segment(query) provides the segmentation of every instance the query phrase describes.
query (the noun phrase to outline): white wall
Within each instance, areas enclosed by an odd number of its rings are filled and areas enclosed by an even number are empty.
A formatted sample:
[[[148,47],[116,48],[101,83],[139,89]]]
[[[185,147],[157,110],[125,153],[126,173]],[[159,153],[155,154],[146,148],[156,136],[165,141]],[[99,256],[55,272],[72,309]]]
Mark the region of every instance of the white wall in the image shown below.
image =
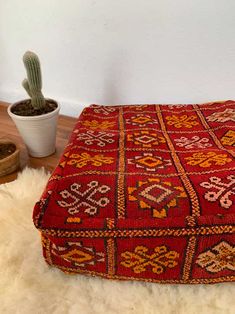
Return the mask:
[[[73,115],[77,114],[82,105],[92,103],[186,103],[235,98],[235,0],[230,0],[0,0],[0,100],[12,101],[26,96],[20,83],[25,75],[22,59],[23,53],[27,50],[33,50],[40,56],[44,80],[43,91],[46,96],[55,98],[62,103],[62,112]]]

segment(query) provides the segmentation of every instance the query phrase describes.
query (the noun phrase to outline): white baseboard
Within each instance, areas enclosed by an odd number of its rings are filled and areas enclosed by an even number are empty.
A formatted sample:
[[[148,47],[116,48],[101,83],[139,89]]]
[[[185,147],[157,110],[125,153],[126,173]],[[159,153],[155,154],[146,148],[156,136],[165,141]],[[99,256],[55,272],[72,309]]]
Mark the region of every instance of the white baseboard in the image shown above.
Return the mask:
[[[68,101],[63,99],[55,99],[60,103],[61,107],[60,114],[66,115],[74,117],[77,117],[81,112],[88,104],[80,104],[72,101]],[[22,92],[22,93],[18,91],[6,91],[0,90],[0,101],[8,102],[11,103],[27,98],[26,94]],[[56,98],[52,97],[50,97],[54,99]]]

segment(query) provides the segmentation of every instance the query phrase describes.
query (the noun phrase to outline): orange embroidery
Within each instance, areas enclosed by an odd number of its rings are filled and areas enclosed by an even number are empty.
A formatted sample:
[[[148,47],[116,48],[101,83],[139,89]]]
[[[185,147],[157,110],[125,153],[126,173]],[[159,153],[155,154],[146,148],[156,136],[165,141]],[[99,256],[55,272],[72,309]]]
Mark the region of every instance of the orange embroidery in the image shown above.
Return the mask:
[[[229,159],[227,154],[220,154],[213,152],[201,153],[203,152],[197,152],[199,153],[195,153],[191,156],[184,159],[187,160],[187,164],[192,166],[196,166],[197,165],[203,168],[205,168],[209,167],[214,164],[214,165],[219,166],[225,165],[227,163],[231,162],[232,160],[230,157]]]
[[[122,258],[121,265],[125,267],[130,268],[136,273],[141,273],[147,270],[151,269],[151,271],[157,274],[161,274],[168,268],[173,268],[178,265],[178,261],[179,255],[176,251],[171,251],[164,245],[162,246],[158,246],[154,248],[154,252],[152,254],[148,254],[149,250],[146,246],[139,246],[135,247],[134,252],[126,251],[120,255]]]
[[[92,129],[108,129],[114,127],[115,123],[116,122],[104,121],[99,121],[95,120],[89,121],[91,120],[86,120],[81,122],[84,126],[89,128]]]
[[[90,164],[94,166],[99,167],[103,165],[104,164],[111,164],[114,162],[114,158],[105,156],[102,154],[92,155],[88,153],[74,154],[69,155],[69,153],[67,153],[63,155],[68,158],[67,159],[67,160],[60,163],[60,166],[65,167],[66,164],[74,166],[78,168],[81,168]]]
[[[235,131],[231,130],[229,130],[221,139],[221,143],[224,145],[233,146],[235,146]]]
[[[181,128],[183,127],[188,128],[192,128],[194,126],[199,124],[200,123],[194,120],[197,120],[197,118],[194,114],[194,116],[189,116],[185,115],[179,116],[173,115],[171,116],[167,116],[166,118],[168,126],[169,125],[171,125],[177,128]]]

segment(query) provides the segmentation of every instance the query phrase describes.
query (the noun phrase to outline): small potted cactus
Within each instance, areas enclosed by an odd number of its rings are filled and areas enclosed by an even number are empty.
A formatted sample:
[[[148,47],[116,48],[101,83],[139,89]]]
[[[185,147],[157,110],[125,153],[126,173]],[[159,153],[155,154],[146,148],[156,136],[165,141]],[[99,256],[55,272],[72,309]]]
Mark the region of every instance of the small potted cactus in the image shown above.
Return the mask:
[[[23,55],[23,60],[27,74],[27,79],[23,80],[22,84],[30,98],[14,103],[8,107],[8,113],[16,125],[25,143],[30,155],[34,157],[43,157],[51,155],[55,152],[56,131],[57,125],[57,121],[60,108],[59,104],[55,100],[44,98],[41,90],[42,88],[42,84],[40,62],[38,57],[34,52],[28,51]]]

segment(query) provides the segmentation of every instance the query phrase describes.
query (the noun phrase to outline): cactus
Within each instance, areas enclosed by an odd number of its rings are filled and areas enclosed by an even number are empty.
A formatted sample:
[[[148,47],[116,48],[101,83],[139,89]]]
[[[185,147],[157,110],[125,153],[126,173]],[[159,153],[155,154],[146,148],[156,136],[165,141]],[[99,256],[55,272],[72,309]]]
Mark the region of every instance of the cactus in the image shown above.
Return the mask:
[[[42,109],[45,107],[46,101],[41,91],[42,87],[41,71],[40,66],[40,62],[38,56],[34,53],[30,51],[28,51],[24,54],[23,59],[24,64],[27,74],[27,79],[23,80],[22,84],[31,99],[31,103],[34,109],[39,110],[37,109]]]

